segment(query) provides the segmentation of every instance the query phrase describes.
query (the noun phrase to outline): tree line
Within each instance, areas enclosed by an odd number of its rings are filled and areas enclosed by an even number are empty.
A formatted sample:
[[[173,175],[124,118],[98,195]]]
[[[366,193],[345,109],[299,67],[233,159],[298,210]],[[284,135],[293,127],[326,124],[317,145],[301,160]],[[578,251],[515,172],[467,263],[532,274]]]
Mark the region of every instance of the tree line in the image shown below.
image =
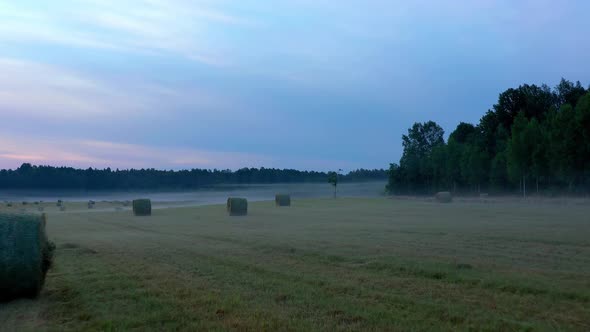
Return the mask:
[[[545,85],[522,85],[517,88],[511,88],[501,93],[496,104],[482,116],[478,124],[460,123],[445,142],[443,129],[433,121],[414,124],[402,138],[403,153],[399,162],[390,165],[387,189],[391,194],[431,194],[438,191],[451,191],[455,193],[506,192],[526,194],[532,192],[538,194],[588,194],[590,190],[590,86],[587,90],[578,82],[574,83],[564,79],[553,89]]]
[[[143,169],[112,170],[108,168],[104,169],[77,169],[69,167],[35,166],[25,162],[19,168],[12,170],[4,169],[0,171],[0,189],[66,189],[89,190],[119,190],[142,189],[194,189],[222,184],[256,184],[322,182],[326,183],[328,176],[326,172],[308,171],[302,171],[290,169],[258,168],[243,168],[235,171],[227,170],[220,170],[196,169],[175,171],[171,170]],[[387,170],[381,169],[370,170],[360,169],[339,176],[341,181],[355,182],[387,179]]]

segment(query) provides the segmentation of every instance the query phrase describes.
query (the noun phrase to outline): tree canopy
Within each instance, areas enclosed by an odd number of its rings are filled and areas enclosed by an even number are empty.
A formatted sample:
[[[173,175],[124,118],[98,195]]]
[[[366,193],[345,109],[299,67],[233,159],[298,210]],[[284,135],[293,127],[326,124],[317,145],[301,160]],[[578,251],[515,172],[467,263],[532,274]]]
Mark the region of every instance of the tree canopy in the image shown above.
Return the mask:
[[[402,138],[403,154],[398,164],[390,164],[388,190],[392,194],[429,194],[439,191],[474,193],[485,191],[519,192],[526,195],[527,186],[533,185],[534,191],[579,193],[588,193],[590,189],[590,89],[585,89],[580,82],[574,83],[564,79],[553,89],[545,85],[538,86],[525,84],[500,93],[497,103],[483,115],[477,125],[460,122],[445,143],[443,130],[436,122],[415,123]]]
[[[144,169],[113,170],[109,168],[103,169],[77,169],[68,167],[36,166],[26,163],[14,170],[0,170],[0,189],[77,189],[86,190],[171,189],[191,189],[223,184],[259,184],[308,182],[325,183],[328,176],[327,172],[303,171],[288,169],[260,168],[243,168],[235,171],[227,170],[217,170],[197,169],[173,171],[169,170]],[[340,176],[339,180],[346,182],[354,182],[383,180],[387,179],[387,171],[382,169],[369,170],[359,169]]]

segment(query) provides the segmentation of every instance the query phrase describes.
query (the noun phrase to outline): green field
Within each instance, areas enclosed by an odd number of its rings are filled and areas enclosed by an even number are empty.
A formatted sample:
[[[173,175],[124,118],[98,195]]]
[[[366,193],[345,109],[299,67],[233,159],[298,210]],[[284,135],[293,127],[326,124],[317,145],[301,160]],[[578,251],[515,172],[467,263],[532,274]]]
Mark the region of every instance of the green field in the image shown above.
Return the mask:
[[[378,199],[296,200],[291,208],[276,208],[273,202],[251,203],[247,217],[228,217],[225,205],[154,210],[152,217],[133,217],[130,211],[49,213],[48,233],[57,246],[55,266],[49,273],[45,289],[38,300],[22,300],[0,305],[0,330],[249,330],[253,331],[322,330],[548,330],[590,331],[590,206],[581,204],[473,203],[457,202],[449,204],[382,198]]]

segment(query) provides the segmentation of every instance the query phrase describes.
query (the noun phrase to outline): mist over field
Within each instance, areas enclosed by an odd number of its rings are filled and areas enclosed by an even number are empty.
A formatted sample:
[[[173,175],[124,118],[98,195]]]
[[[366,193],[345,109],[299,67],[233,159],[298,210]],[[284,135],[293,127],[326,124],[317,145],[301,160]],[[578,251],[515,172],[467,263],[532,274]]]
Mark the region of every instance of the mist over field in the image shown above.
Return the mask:
[[[148,198],[156,202],[173,202],[194,205],[221,204],[230,196],[244,197],[251,201],[273,201],[276,193],[289,193],[294,199],[307,198],[332,198],[334,189],[327,183],[296,183],[294,184],[269,184],[247,185],[218,185],[199,190],[171,191],[147,191],[83,191],[61,190],[26,190],[0,191],[0,201],[9,201],[18,202],[27,201],[31,202],[35,201],[54,202],[61,200],[76,202],[85,202],[89,200],[100,201],[124,201],[142,197]],[[384,196],[385,181],[372,181],[374,182],[350,183],[338,184],[337,193],[339,197],[360,197],[364,198]]]

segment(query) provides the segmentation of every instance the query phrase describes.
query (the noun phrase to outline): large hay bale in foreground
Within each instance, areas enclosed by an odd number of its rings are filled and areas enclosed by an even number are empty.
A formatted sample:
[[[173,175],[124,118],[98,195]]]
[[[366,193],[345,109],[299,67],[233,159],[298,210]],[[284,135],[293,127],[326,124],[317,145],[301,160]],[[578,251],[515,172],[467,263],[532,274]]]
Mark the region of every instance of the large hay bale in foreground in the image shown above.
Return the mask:
[[[46,272],[50,268],[55,247],[52,243],[48,241],[45,229],[46,215],[26,215],[4,214],[0,216],[0,300],[4,301],[22,297],[34,298],[38,295],[44,283]]]
[[[248,204],[247,199],[243,198],[228,198],[227,207],[228,213],[229,211],[230,216],[243,216],[247,215],[248,208]]]
[[[291,199],[290,195],[284,194],[276,194],[275,197],[275,205],[278,206],[282,207],[291,205]]]
[[[440,203],[451,203],[452,201],[452,194],[449,192],[438,192],[435,196],[436,200]]]
[[[151,200],[149,199],[135,199],[137,200],[133,200],[132,204],[133,208],[133,212],[135,216],[150,216],[152,208],[151,207]]]

